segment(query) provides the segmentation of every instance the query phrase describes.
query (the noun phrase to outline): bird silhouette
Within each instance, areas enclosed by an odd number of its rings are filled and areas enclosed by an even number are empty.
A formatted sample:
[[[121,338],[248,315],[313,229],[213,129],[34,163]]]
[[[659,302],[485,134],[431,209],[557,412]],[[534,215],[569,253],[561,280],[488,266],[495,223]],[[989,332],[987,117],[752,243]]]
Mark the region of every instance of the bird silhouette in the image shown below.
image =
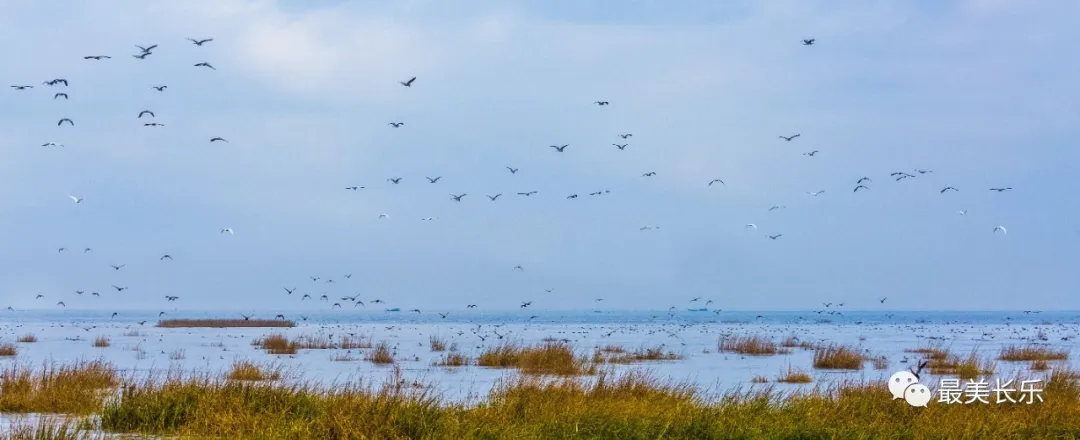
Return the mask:
[[[206,43],[209,42],[213,41],[213,38],[209,38],[200,40],[197,40],[192,38],[188,38],[186,39],[192,42],[197,46],[201,46]]]
[[[415,75],[414,77],[413,77],[406,81],[399,81],[400,84],[406,87],[411,87],[412,84],[416,79]]]

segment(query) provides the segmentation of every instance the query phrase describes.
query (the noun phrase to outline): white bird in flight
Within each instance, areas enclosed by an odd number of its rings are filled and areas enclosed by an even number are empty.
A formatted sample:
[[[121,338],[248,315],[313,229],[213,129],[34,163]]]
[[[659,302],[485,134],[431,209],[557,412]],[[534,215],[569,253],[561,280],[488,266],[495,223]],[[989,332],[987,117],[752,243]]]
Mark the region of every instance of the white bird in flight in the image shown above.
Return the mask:
[[[234,235],[234,232],[232,228],[225,228],[221,229],[220,233],[229,233],[230,235]]]
[[[821,190],[819,191],[812,192],[808,192],[806,193],[812,196],[817,196],[825,192],[825,190]]]
[[[1000,225],[999,225],[995,227],[993,231],[995,233],[999,230],[1003,232],[1003,234],[1007,235],[1007,231],[1005,227]]]
[[[81,197],[72,196],[74,195],[69,195],[69,198],[73,200],[73,202],[77,204],[82,202],[85,199]]]
[[[749,223],[745,225],[745,228],[751,228],[751,227],[755,229],[756,231],[757,227],[756,224],[750,223]]]
[[[388,214],[387,214],[384,213],[379,215],[378,219],[389,218]]]
[[[960,215],[966,215],[968,211],[966,209],[964,210],[959,210],[958,213]]]

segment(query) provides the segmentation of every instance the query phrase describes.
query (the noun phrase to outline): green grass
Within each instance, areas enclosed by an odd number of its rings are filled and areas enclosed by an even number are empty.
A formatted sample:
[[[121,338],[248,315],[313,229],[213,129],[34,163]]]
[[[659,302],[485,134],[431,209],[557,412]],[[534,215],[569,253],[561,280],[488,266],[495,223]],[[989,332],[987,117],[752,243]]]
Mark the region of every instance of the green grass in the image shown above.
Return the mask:
[[[588,380],[573,377],[547,378],[529,375],[512,376],[499,383],[483,401],[469,404],[444,402],[425,388],[414,388],[396,376],[377,388],[345,384],[324,388],[301,384],[274,384],[219,381],[204,377],[145,382],[133,388],[121,399],[108,402],[100,418],[106,430],[147,434],[240,439],[364,438],[481,439],[606,439],[897,438],[1073,438],[1080,427],[1080,390],[1072,373],[1054,374],[1045,386],[1044,401],[1033,405],[1011,404],[944,405],[933,402],[926,408],[915,408],[892,399],[884,383],[845,383],[816,388],[799,394],[782,394],[766,386],[757,391],[733,391],[716,395],[704,393],[688,384],[663,381],[637,371],[619,375],[602,372]]]

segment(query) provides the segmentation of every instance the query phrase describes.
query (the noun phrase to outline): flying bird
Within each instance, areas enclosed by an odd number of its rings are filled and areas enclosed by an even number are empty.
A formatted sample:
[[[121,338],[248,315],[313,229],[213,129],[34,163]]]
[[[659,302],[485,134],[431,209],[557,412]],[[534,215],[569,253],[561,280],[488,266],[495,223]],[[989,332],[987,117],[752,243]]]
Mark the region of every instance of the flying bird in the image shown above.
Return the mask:
[[[1010,187],[1006,187],[1004,188],[990,188],[991,191],[996,191],[1000,193],[1001,192],[1012,190],[1012,188]]]
[[[60,97],[63,97],[65,100],[70,98],[69,97],[68,94],[64,93],[58,93],[54,94],[54,100]]]
[[[820,151],[818,150],[815,150],[808,152],[802,154],[804,155],[812,157],[818,153]]]
[[[647,172],[642,174],[643,177],[650,177],[655,175],[657,173],[655,172]]]
[[[69,195],[69,198],[72,199],[73,202],[77,204],[82,203],[84,200],[84,198],[80,197],[72,196],[74,195]]]
[[[994,234],[995,233],[999,230],[1005,235],[1007,235],[1007,231],[1005,227],[1000,225],[997,225],[993,230]]]
[[[536,190],[532,191],[526,192],[521,192],[517,193],[518,195],[529,196],[530,196],[537,193],[539,191],[535,191]]]
[[[800,134],[793,134],[795,135],[784,137],[786,136],[779,136],[779,138],[783,139],[786,141],[790,141],[802,135]]]
[[[561,146],[553,145],[548,146],[557,150],[557,152],[562,152],[570,145],[563,145]]]
[[[968,210],[964,209],[966,210],[959,210],[958,213],[959,215],[963,215],[962,216],[967,214]]]
[[[513,267],[512,270],[517,270],[524,271],[523,267],[521,265],[517,265]]]
[[[429,177],[425,176],[425,177],[429,182],[430,183],[435,183],[442,178],[440,177],[442,176],[438,176],[434,178]]]
[[[121,292],[128,289],[128,287],[124,286],[124,287],[113,285],[111,286],[119,292]]]
[[[17,90],[22,90],[31,89],[35,86],[25,85],[13,85],[9,87],[16,89]]]
[[[354,191],[360,188],[361,187],[355,186],[351,186],[349,187],[345,187],[345,189],[350,190],[354,190]]]
[[[818,191],[812,192],[808,192],[806,193],[813,196],[817,196],[825,192],[825,190],[820,190]]]
[[[155,122],[150,122],[152,123],[144,123],[143,126],[150,127],[159,127],[157,126],[163,127],[166,125],[164,124],[159,123]]]
[[[167,88],[167,85],[163,85],[159,86],[154,86],[150,87],[160,92],[165,91],[163,90]]]
[[[633,136],[632,135],[631,133],[626,133],[624,134],[619,134],[618,136],[622,138],[622,139],[626,139]]]
[[[767,235],[767,237],[773,240],[775,240],[781,237],[783,235],[781,234],[778,234],[774,235]]]
[[[624,150],[628,145],[629,144],[613,144],[615,143],[611,144],[616,147],[620,150]]]
[[[499,193],[493,196],[489,195],[486,196],[492,201],[494,201],[502,195],[502,193]]]
[[[197,46],[201,46],[206,43],[209,42],[213,41],[213,39],[209,38],[201,40],[197,40],[192,38],[188,38],[186,39],[192,42]]]
[[[133,58],[140,59],[145,59],[147,56],[152,55],[152,52],[146,52],[136,55],[132,55]]]
[[[861,185],[856,186],[853,192],[857,192],[860,188],[866,189],[868,190],[869,188],[864,185],[863,185],[859,184]]]
[[[234,230],[231,228],[224,228],[220,230],[221,235],[222,234],[227,232],[231,235],[234,235]]]
[[[153,45],[146,47],[141,46],[139,45],[135,45],[135,47],[139,48],[143,53],[147,53],[159,46],[157,44],[153,44]]]
[[[777,209],[782,209],[786,208],[786,205],[773,205],[773,206],[769,208],[769,210],[770,212]]]
[[[872,182],[872,180],[868,177],[861,177],[857,182],[857,184],[862,184],[864,181],[873,183]]]
[[[509,166],[506,166],[507,169],[513,174],[515,174],[518,170],[518,168],[513,168]]]
[[[406,81],[399,81],[400,84],[406,87],[411,87],[412,83],[417,79],[415,76]]]
[[[378,219],[389,218],[388,214],[383,213],[378,216]]]
[[[152,117],[156,117],[156,116],[152,111],[148,110],[144,110],[139,113],[138,118],[140,118],[145,115],[148,114]]]
[[[205,67],[209,68],[213,70],[217,70],[213,66],[206,62],[202,62],[200,63],[194,64],[195,67]]]
[[[744,229],[749,228],[754,228],[756,231],[757,227],[756,224],[750,223],[749,223],[745,225]]]
[[[810,39],[804,39],[802,40],[802,44],[805,46],[809,46],[814,44],[815,40],[816,39],[812,38]]]
[[[712,186],[713,184],[718,182],[725,186],[726,186],[726,184],[723,180],[719,179],[712,179],[708,184],[708,186]]]
[[[96,56],[84,56],[83,59],[92,60],[112,59],[111,58],[110,56],[94,55]]]
[[[942,194],[949,190],[957,191],[959,190],[953,187],[949,186],[944,188],[939,192],[942,193]]]
[[[461,195],[450,194],[450,197],[456,202],[460,202],[463,197],[467,195],[468,194],[459,194]]]
[[[210,142],[221,142],[230,143],[225,138],[219,137],[215,137],[210,139]]]
[[[115,270],[117,271],[126,266],[126,264],[122,264],[120,265],[108,265],[111,267]]]
[[[173,260],[173,259],[170,254],[166,254],[159,258],[159,261],[165,260],[166,259]]]
[[[598,106],[602,106],[609,105],[609,102],[607,101],[595,101],[594,103],[598,105]]]
[[[576,194],[572,194],[568,196],[567,195],[566,199],[574,199],[578,198],[578,195]]]
[[[397,128],[405,124],[402,122],[391,122],[387,124],[395,128]]]
[[[63,118],[58,121],[57,126],[61,126],[64,122],[68,122],[71,126],[74,126],[74,124],[72,120],[68,118]]]
[[[887,297],[881,297],[883,298],[879,299],[879,302],[883,304],[886,301]]]

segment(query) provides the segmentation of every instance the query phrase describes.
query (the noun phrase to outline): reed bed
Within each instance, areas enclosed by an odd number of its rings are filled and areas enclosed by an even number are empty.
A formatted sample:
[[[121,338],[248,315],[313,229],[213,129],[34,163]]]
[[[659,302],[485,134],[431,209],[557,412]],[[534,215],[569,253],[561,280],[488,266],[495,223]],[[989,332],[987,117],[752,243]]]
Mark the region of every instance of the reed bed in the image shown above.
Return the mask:
[[[99,336],[95,338],[93,343],[93,347],[102,348],[110,347],[111,345],[109,338],[103,336]]]
[[[251,344],[265,350],[270,354],[296,354],[299,347],[295,342],[291,341],[283,334],[272,334],[254,341]]]
[[[429,338],[429,344],[431,351],[436,352],[446,351],[448,345],[445,339],[439,337],[432,334]]]
[[[629,352],[619,346],[619,349],[614,351],[604,351],[599,349],[595,351],[592,360],[594,364],[610,363],[611,364],[629,364],[638,362],[651,361],[678,360],[684,357],[680,354],[665,350],[663,344],[655,347],[641,347]]]
[[[928,360],[944,360],[949,357],[950,354],[948,349],[938,343],[934,345],[930,345],[914,349],[906,349],[903,351],[910,353],[915,353],[923,355]]]
[[[1029,368],[1033,371],[1045,371],[1051,369],[1048,361],[1044,359],[1037,359],[1033,361],[1032,360]]]
[[[796,335],[790,335],[781,340],[781,347],[790,348],[801,348],[805,350],[811,350],[815,348],[814,344],[808,341],[803,341],[799,339]]]
[[[748,335],[746,336],[735,336],[721,337],[717,346],[719,352],[732,352],[740,354],[758,356],[773,355],[781,353],[777,346],[769,337],[758,335]]]
[[[159,321],[156,326],[162,328],[218,328],[241,327],[295,327],[295,322],[290,320],[271,319],[252,319],[248,320],[242,319],[168,319]]]
[[[15,345],[10,343],[0,343],[0,357],[12,357],[17,355],[17,349]]]
[[[864,358],[857,348],[843,345],[832,344],[816,348],[813,360],[813,367],[817,369],[836,369],[859,370],[863,368],[863,362]]]
[[[380,365],[393,364],[395,360],[392,351],[387,342],[383,341],[375,345],[374,349],[365,354],[365,360]]]
[[[781,374],[776,381],[781,383],[804,384],[813,382],[812,377],[807,373],[803,371],[795,369],[789,365],[786,371],[781,373]]]
[[[116,387],[119,383],[119,378],[112,364],[99,360],[93,361],[81,361],[66,365],[46,364],[39,369],[24,365],[13,364],[0,371],[0,413],[50,413],[89,414],[100,409],[104,396],[103,390]]]
[[[591,374],[595,372],[595,366],[586,357],[577,355],[569,344],[562,342],[545,341],[534,345],[526,345],[516,342],[507,342],[494,346],[487,347],[477,358],[477,366],[500,368],[515,368],[526,374],[551,375],[572,375]]]
[[[569,377],[556,378],[520,375],[502,380],[479,404],[445,403],[425,387],[417,388],[395,376],[379,387],[345,384],[321,389],[307,384],[258,383],[215,380],[205,377],[148,380],[126,390],[122,398],[108,401],[101,415],[101,426],[108,431],[201,438],[260,439],[314,438],[541,439],[608,438],[633,439],[840,438],[1073,438],[1080,427],[1080,388],[1074,373],[1053,374],[1044,386],[1043,401],[1032,404],[993,404],[948,405],[932,402],[927,408],[916,408],[892,399],[884,383],[842,383],[791,394],[778,393],[768,386],[758,390],[708,394],[688,384],[662,381],[648,374],[633,372],[617,375],[603,371],[591,380]]]
[[[468,357],[460,353],[455,352],[451,352],[444,355],[434,363],[435,366],[446,367],[460,367],[469,365],[470,361]]]
[[[999,354],[998,360],[1005,361],[1035,361],[1040,360],[1044,361],[1057,360],[1066,360],[1068,357],[1068,352],[1064,350],[1055,350],[1049,347],[1031,344],[1024,346],[1012,346],[1004,347]]]
[[[256,381],[277,380],[282,377],[282,371],[283,367],[276,365],[267,365],[261,366],[247,360],[234,361],[234,362],[227,376],[228,379],[242,381]]]
[[[22,343],[32,343],[39,342],[37,338],[34,334],[30,333],[26,334],[21,336],[17,339],[17,342]]]
[[[931,374],[940,375],[955,375],[962,379],[974,379],[983,376],[987,376],[993,373],[996,369],[996,365],[993,361],[981,359],[977,350],[973,349],[967,357],[961,357],[953,354],[949,354],[944,358],[933,358],[928,361],[927,369]]]

